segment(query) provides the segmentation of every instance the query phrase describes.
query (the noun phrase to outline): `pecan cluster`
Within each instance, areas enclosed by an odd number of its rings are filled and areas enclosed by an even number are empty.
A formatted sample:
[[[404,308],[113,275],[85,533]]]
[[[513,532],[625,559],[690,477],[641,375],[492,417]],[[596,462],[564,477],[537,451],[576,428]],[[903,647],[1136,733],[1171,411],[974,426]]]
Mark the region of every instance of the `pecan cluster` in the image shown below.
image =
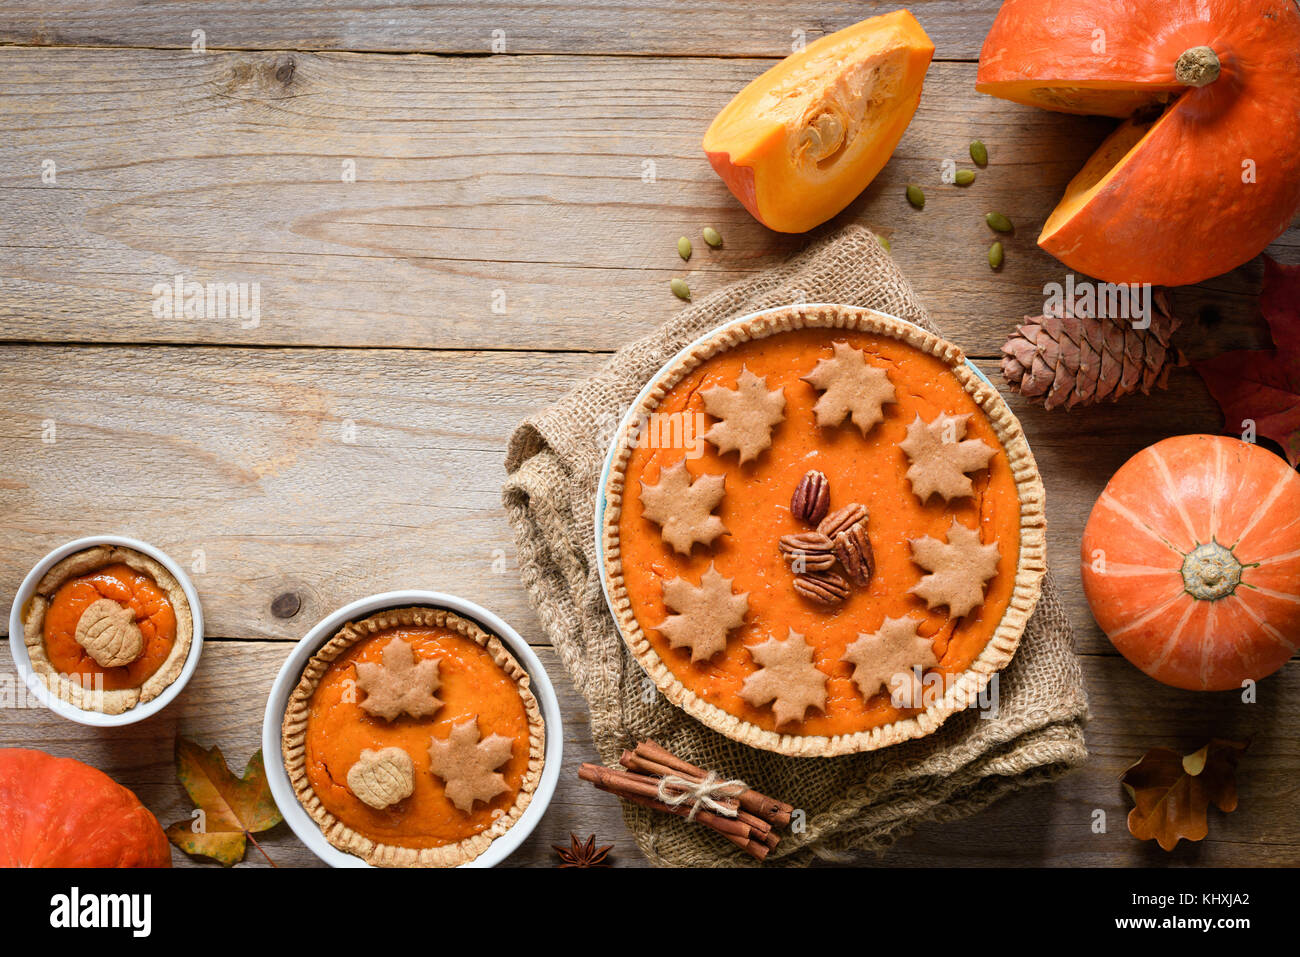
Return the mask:
[[[783,536],[778,544],[782,556],[795,575],[794,588],[797,593],[816,604],[831,607],[847,599],[852,588],[867,586],[874,572],[873,552],[867,531],[868,509],[859,503],[850,503],[831,513],[829,482],[823,473],[811,470],[803,477],[792,496],[791,511],[801,522],[816,527],[814,531]]]

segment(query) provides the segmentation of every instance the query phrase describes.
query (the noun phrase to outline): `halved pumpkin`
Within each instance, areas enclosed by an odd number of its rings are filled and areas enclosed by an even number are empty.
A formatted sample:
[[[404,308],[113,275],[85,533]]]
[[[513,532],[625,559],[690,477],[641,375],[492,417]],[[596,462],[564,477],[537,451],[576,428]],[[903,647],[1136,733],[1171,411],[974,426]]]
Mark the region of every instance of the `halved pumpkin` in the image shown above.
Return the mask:
[[[1057,111],[1128,117],[1075,177],[1038,238],[1039,245],[1074,270],[1105,281],[1185,285],[1226,272],[1254,257],[1287,228],[1300,206],[1300,6],[1293,0],[1146,0],[1118,3],[1107,0],[1006,0],[983,46],[976,87],[981,92]]]
[[[712,165],[736,197],[764,225],[781,232],[804,232],[839,213],[871,182],[889,158],[914,114],[934,47],[913,16],[904,10],[869,19],[824,37],[788,57],[750,83],[716,116],[704,138],[703,147]]]

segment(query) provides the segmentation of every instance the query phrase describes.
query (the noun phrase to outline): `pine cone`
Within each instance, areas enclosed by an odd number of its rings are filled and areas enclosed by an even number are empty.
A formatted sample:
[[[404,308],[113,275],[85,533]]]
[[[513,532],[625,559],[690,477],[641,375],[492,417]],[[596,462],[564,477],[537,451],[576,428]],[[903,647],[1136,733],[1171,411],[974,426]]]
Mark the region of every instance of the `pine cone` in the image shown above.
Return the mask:
[[[1172,314],[1166,291],[1154,290],[1152,320],[1148,329],[1136,329],[1127,321],[1074,316],[1068,308],[1064,316],[1027,317],[1002,346],[1002,374],[1011,387],[1029,399],[1040,400],[1047,410],[1063,405],[1068,409],[1107,400],[1113,401],[1139,390],[1148,394],[1154,386],[1164,388],[1171,369],[1187,362],[1179,349],[1169,343],[1181,320]]]

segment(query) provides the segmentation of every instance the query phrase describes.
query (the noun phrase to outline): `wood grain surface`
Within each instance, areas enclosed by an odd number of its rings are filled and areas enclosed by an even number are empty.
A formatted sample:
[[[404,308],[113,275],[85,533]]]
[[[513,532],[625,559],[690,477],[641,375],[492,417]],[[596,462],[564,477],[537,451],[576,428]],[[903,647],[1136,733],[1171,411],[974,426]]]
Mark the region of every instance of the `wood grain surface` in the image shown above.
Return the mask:
[[[780,261],[808,240],[765,230],[734,200],[703,158],[699,139],[713,114],[766,64],[757,61],[651,58],[402,56],[0,48],[0,199],[7,211],[0,228],[0,337],[32,341],[609,350],[652,330],[681,305],[668,290],[669,279],[684,275],[697,297]],[[1008,324],[1041,307],[1045,283],[1066,281],[1064,268],[1033,241],[1066,184],[1113,124],[1108,120],[1048,113],[974,93],[974,63],[937,63],[931,68],[919,110],[889,165],[834,223],[863,222],[890,239],[895,258],[946,335],[973,355],[993,355]],[[1254,303],[1262,271],[1257,261],[1176,298],[1192,354],[1265,344]],[[179,274],[196,282],[258,283],[261,315],[255,328],[233,318],[157,318],[153,288]],[[977,136],[989,146],[990,162],[969,189],[940,183],[943,159],[969,165],[968,145]],[[999,273],[987,268],[988,211],[1001,211],[1018,225]],[[1300,261],[1300,230],[1291,229],[1273,248],[1284,261]],[[926,189],[926,208],[917,212],[903,197],[908,182]],[[683,265],[674,246],[679,235],[694,237],[698,252]],[[725,237],[717,252],[698,240],[710,223]],[[46,162],[55,164],[56,184],[40,180]],[[356,182],[343,182],[343,163],[355,163]]]
[[[670,277],[685,276],[697,298],[785,259],[811,238],[773,234],[750,219],[708,167],[698,144],[711,117],[734,93],[802,38],[809,40],[896,5],[876,2],[681,3],[676,0],[305,4],[300,2],[17,0],[0,7],[0,452],[1,595],[11,596],[32,564],[55,544],[86,534],[114,531],[151,540],[193,571],[210,636],[195,680],[163,715],[113,733],[80,727],[37,708],[0,708],[0,746],[31,746],[89,761],[136,790],[165,824],[189,816],[171,761],[177,732],[220,746],[237,767],[257,748],[266,693],[292,642],[339,604],[393,587],[448,589],[499,612],[536,646],[561,696],[566,764],[548,816],[510,863],[546,867],[570,831],[615,843],[619,866],[641,864],[614,799],[577,782],[576,765],[594,757],[585,710],[525,598],[500,500],[505,442],[513,427],[601,366],[611,350],[656,328],[682,306],[667,291]],[[1110,474],[1135,451],[1167,435],[1221,429],[1221,417],[1195,374],[1180,369],[1165,392],[1092,409],[1047,413],[1011,396],[1041,467],[1048,494],[1049,554],[1074,626],[1091,702],[1088,766],[1052,786],[1017,795],[964,822],[927,826],[869,865],[1300,865],[1296,663],[1261,685],[1258,704],[1164,688],[1127,665],[1095,626],[1079,591],[1077,544],[1090,507]],[[1048,114],[974,93],[975,62],[997,0],[918,0],[910,6],[938,46],[918,113],[885,172],[830,226],[859,221],[890,239],[893,254],[940,326],[996,381],[998,347],[1019,316],[1040,311],[1045,283],[1064,281],[1065,269],[1033,244],[1042,221],[1112,121]],[[1212,814],[1209,839],[1168,855],[1127,835],[1119,773],[1151,746],[1197,747],[1210,736],[1251,736],[1236,814]],[[1193,357],[1269,343],[1256,306],[1260,260],[1175,295],[1182,348]],[[258,284],[259,321],[155,315],[156,287],[178,275],[200,282]],[[988,143],[992,162],[966,190],[939,182],[942,161],[962,162],[973,137]],[[991,209],[1017,223],[1000,273],[985,265]],[[318,863],[283,825],[269,835],[268,851],[282,866]],[[678,260],[674,241],[712,224],[725,235],[725,247]],[[1300,230],[1295,225],[1269,249],[1282,262],[1300,262]],[[914,211],[902,196],[909,182],[926,189],[926,209]],[[300,606],[288,619],[270,610],[286,594]],[[7,646],[0,645],[0,681],[14,679]],[[191,51],[194,30],[204,30],[206,53]]]

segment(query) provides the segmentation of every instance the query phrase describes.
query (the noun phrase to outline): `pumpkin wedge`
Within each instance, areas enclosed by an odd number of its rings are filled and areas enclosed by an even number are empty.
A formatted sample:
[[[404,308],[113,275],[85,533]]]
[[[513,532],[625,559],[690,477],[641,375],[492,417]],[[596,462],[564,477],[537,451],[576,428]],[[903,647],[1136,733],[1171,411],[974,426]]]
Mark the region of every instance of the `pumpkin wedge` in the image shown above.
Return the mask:
[[[911,13],[903,10],[869,19],[819,39],[785,59],[746,86],[714,119],[702,143],[711,164],[733,193],[756,219],[775,231],[795,233],[809,230],[840,212],[871,182],[888,160],[915,112],[934,47]]]
[[[1143,282],[1171,286],[1195,283],[1230,270],[1254,257],[1287,228],[1300,206],[1300,6],[1293,0],[1144,0],[1117,4],[1108,0],[1006,0],[984,44],[975,88],[981,92],[1052,110],[1127,118],[1075,176],[1038,238],[1039,245],[1074,270],[1108,282]]]

